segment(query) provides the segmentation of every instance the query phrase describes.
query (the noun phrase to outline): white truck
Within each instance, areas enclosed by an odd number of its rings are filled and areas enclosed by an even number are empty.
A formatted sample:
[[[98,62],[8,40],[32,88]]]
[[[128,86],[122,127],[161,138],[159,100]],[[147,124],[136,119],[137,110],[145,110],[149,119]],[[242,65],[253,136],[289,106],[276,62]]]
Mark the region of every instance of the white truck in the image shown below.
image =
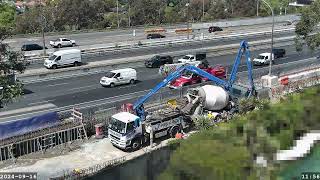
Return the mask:
[[[108,137],[113,145],[121,149],[126,150],[130,149],[134,151],[140,149],[141,145],[149,141],[151,134],[156,138],[162,137],[169,134],[172,138],[182,129],[189,127],[191,123],[191,120],[189,120],[185,117],[178,111],[176,111],[169,109],[163,109],[148,116],[145,120],[141,122],[139,117],[135,115],[128,112],[121,112],[116,114],[111,117],[111,121],[109,124],[108,133]]]
[[[58,39],[51,41],[50,40],[50,45],[53,47],[57,47],[59,48],[71,46],[73,47],[77,45],[76,44],[75,40],[71,40],[66,38],[58,38]]]
[[[272,58],[271,58],[270,57],[270,53],[262,53],[257,56],[259,57],[257,57],[253,60],[253,64],[256,65],[268,65],[270,62],[270,58],[271,60],[272,59],[271,63],[274,63],[274,59],[280,58],[284,57],[286,53],[285,49],[278,48],[274,48],[272,52],[273,52],[272,54]]]
[[[178,63],[188,63],[196,61],[204,61],[206,58],[206,53],[196,53],[195,55],[191,55],[191,54],[186,55],[183,57],[179,59],[178,58]]]
[[[270,63],[270,53],[263,53],[259,54],[256,58],[253,59],[253,64],[256,65],[268,65]],[[272,52],[272,60],[271,62],[274,63],[274,55]]]
[[[193,89],[183,98],[177,101],[177,108],[168,107],[152,112],[147,112],[150,113],[146,116],[146,120],[142,121],[138,116],[128,112],[121,112],[116,114],[111,117],[111,121],[109,124],[108,132],[110,141],[113,145],[121,149],[126,150],[130,149],[135,150],[139,149],[141,145],[149,141],[152,133],[154,138],[157,138],[169,135],[171,137],[175,137],[176,133],[180,132],[180,131],[193,125],[192,119],[203,115],[207,115],[211,117],[213,121],[221,119],[221,111],[226,108],[231,104],[228,93],[221,87],[210,85],[206,85],[199,88]]]

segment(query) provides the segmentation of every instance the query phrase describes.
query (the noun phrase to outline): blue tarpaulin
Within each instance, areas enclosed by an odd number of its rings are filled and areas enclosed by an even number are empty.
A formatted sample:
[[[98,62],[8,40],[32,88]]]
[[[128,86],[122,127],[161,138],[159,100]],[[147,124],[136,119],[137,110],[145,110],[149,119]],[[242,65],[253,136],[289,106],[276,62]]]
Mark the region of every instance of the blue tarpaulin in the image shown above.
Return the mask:
[[[50,127],[58,123],[59,121],[59,117],[57,112],[51,112],[45,114],[25,119],[14,121],[0,123],[0,139],[3,139],[19,135],[26,134],[26,133]]]

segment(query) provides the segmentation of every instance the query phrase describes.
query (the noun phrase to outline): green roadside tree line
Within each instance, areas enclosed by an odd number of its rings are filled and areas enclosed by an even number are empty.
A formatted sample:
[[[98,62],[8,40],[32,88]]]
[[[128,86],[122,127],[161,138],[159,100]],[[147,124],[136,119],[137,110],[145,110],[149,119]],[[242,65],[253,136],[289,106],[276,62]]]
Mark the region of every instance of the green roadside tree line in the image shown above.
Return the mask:
[[[256,16],[256,0],[178,0],[119,0],[117,5],[117,0],[93,0],[89,1],[77,0],[42,0],[46,3],[43,7],[38,5],[26,9],[24,13],[15,15],[15,7],[4,3],[0,4],[0,25],[8,25],[14,28],[16,33],[36,33],[41,31],[43,25],[45,24],[45,30],[49,32],[54,31],[62,31],[86,29],[103,29],[108,27],[115,28],[118,26],[118,21],[120,27],[124,27],[146,25],[157,25],[174,23],[208,21],[227,18]],[[283,13],[285,7],[289,12],[288,0],[268,0],[273,5],[275,13],[279,15],[280,9]],[[270,15],[269,9],[261,3],[259,14],[263,16]],[[119,6],[119,17],[116,9]],[[185,5],[189,2],[189,6]]]
[[[266,101],[255,103],[256,109],[250,112],[244,111],[229,122],[220,124],[216,127],[208,129],[204,129],[185,140],[175,142],[178,147],[172,155],[168,166],[158,179],[173,180],[195,180],[218,179],[233,180],[240,179],[255,180],[261,177],[265,179],[276,179],[280,171],[284,167],[274,159],[274,155],[280,150],[289,149],[293,144],[294,140],[310,130],[320,130],[320,87],[315,88],[307,89],[303,93],[290,95],[277,104],[270,104]],[[267,167],[260,167],[254,162],[258,156],[263,156],[267,161]],[[246,102],[241,106],[246,106],[250,102]]]

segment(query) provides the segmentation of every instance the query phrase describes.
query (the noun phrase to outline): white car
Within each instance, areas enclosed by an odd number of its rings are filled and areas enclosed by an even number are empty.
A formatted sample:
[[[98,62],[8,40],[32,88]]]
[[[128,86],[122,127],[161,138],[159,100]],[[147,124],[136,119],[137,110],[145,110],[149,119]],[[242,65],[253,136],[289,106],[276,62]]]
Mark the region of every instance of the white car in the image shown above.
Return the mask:
[[[193,55],[186,55],[182,58],[178,59],[178,62],[181,63],[187,63],[196,61],[196,57]]]
[[[58,38],[57,40],[51,41],[50,40],[50,45],[53,47],[58,47],[60,48],[70,46],[74,46],[72,47],[76,46],[76,42],[73,40],[72,40],[65,38]]]
[[[120,69],[107,72],[107,74],[100,79],[100,84],[103,86],[108,86],[113,87],[116,85],[125,84],[129,84],[127,83],[133,84],[136,82],[137,78],[137,73],[135,69],[130,68],[126,68],[124,69]]]

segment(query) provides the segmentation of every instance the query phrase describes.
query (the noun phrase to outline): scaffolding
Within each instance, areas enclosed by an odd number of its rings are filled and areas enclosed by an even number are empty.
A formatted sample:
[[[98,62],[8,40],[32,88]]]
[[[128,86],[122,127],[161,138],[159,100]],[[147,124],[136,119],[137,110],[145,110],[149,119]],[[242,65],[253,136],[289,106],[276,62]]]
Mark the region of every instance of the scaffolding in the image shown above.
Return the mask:
[[[83,141],[88,139],[84,123],[83,122],[83,115],[77,109],[73,109],[72,112],[73,121],[64,122],[54,127],[49,128],[15,137],[8,139],[0,141],[0,161],[11,160],[15,162],[17,158],[24,155],[41,151],[44,154],[48,148],[49,149],[55,146],[59,145],[78,140],[82,140]]]

